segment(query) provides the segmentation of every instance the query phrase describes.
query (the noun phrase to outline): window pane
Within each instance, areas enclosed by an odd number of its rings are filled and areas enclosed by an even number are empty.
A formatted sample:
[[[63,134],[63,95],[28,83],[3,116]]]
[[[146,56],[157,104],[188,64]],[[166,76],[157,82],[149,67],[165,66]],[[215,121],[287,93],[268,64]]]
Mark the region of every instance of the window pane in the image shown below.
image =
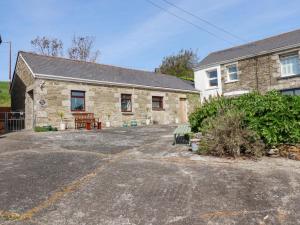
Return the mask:
[[[72,96],[84,97],[85,96],[85,92],[79,91],[73,91],[71,92]]]
[[[131,111],[131,101],[129,100],[123,100],[121,103],[121,107],[122,111],[129,112],[127,111]]]
[[[292,90],[286,90],[281,92],[283,93],[281,94],[286,95],[294,95],[294,91]]]
[[[153,101],[152,103],[152,107],[155,108],[160,108],[160,102],[157,101]]]
[[[296,55],[295,55],[284,57],[281,58],[281,62],[282,74],[284,76],[291,75],[295,75],[300,73],[300,65],[299,58],[298,54]]]
[[[228,67],[228,72],[231,73],[237,72],[237,68],[236,65],[233,65]]]
[[[209,71],[208,74],[208,78],[217,78],[217,70],[213,70],[215,71]]]
[[[80,111],[84,110],[84,98],[72,98],[71,101],[71,110],[76,111]]]
[[[163,97],[157,96],[153,96],[152,99],[152,109],[158,110],[162,110],[163,108]]]
[[[295,95],[300,96],[300,89],[296,89],[295,91]]]
[[[74,111],[84,111],[85,109],[85,92],[81,91],[71,91],[71,110]]]
[[[210,81],[209,79],[209,84],[211,87],[214,86],[218,86],[218,79],[211,79]]]
[[[132,111],[132,107],[131,96],[130,94],[121,94],[121,111],[124,112],[130,112]]]
[[[232,73],[230,74],[229,75],[229,79],[232,80],[237,80],[238,78],[237,73]]]

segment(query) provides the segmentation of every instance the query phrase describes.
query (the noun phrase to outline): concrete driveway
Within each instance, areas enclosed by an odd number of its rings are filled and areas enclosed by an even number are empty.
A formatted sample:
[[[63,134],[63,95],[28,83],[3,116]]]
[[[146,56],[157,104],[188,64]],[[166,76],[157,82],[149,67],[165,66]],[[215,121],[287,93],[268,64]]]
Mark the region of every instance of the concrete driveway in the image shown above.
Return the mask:
[[[165,126],[109,129],[99,132],[76,131],[68,132],[36,133],[30,132],[12,133],[0,137],[0,224],[61,225],[77,224],[84,225],[159,225],[168,224],[172,225],[231,224],[300,224],[300,163],[293,160],[264,158],[258,161],[221,159],[194,155],[188,151],[186,146],[172,146],[172,132],[175,127]]]

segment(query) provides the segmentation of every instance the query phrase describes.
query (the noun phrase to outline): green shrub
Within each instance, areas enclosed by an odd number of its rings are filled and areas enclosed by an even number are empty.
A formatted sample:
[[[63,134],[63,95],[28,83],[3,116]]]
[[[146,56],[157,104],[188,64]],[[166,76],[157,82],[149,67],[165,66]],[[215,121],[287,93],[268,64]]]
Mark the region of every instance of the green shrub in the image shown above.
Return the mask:
[[[57,128],[53,128],[52,126],[41,126],[43,127],[39,126],[36,126],[34,129],[35,132],[44,132],[53,131],[57,131]]]
[[[243,121],[246,126],[257,133],[267,145],[276,145],[286,143],[292,144],[300,142],[300,96],[289,96],[283,95],[275,91],[271,91],[264,95],[257,93],[252,93],[233,98],[227,98],[221,97],[206,103],[200,108],[190,115],[189,120],[193,131],[203,131],[203,123],[205,119],[217,117],[220,113],[225,112],[233,108],[243,113],[244,115]]]
[[[212,117],[208,118],[203,121],[203,136],[200,142],[199,153],[202,154],[210,154],[216,156],[230,156],[235,157],[244,156],[257,158],[265,154],[265,145],[259,137],[255,132],[247,128],[244,123],[244,114],[237,110],[233,109],[225,112],[220,112],[220,114],[212,119]]]

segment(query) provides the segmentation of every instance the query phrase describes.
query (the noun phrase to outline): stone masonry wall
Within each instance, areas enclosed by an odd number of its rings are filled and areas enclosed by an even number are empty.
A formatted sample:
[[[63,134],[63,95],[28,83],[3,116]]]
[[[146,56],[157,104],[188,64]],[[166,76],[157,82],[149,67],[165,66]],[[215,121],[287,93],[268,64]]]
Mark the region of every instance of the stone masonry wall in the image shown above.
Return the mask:
[[[34,83],[34,79],[30,71],[26,65],[21,57],[18,57],[14,74],[11,92],[11,105],[12,111],[20,111],[25,112],[25,128],[32,128],[33,120],[33,101],[32,97],[28,92],[28,88],[30,88]]]
[[[250,91],[257,90],[262,93],[266,92],[273,89],[280,90],[292,88],[300,87],[300,77],[293,77],[281,78],[280,55],[286,53],[284,52],[275,53],[242,60],[237,62],[238,70],[238,81],[230,82],[227,81],[226,65],[221,65],[221,72],[223,92],[224,94],[229,92],[236,91]],[[294,51],[299,51],[298,49],[292,51]],[[291,52],[291,50],[288,51]]]
[[[25,100],[26,88],[31,85],[33,84],[34,80],[31,73],[28,68],[24,62],[22,58],[19,57],[16,66],[12,88],[12,93],[11,97],[12,103],[12,109],[15,111],[24,111],[25,109]]]
[[[86,112],[94,113],[96,118],[100,118],[102,122],[108,121],[108,115],[110,115],[110,121],[112,126],[122,126],[125,121],[129,122],[133,119],[136,119],[139,125],[145,123],[146,118],[150,117],[156,122],[160,124],[169,124],[175,122],[175,118],[179,118],[179,98],[187,98],[187,108],[189,114],[199,103],[199,94],[160,91],[154,90],[149,90],[133,88],[118,87],[99,85],[86,84],[82,83],[68,82],[49,80],[36,80],[36,84],[43,83],[43,87],[41,89],[40,85],[35,85],[35,106],[34,110],[36,114],[36,126],[49,125],[57,127],[59,126],[60,119],[57,112],[64,112],[65,121],[67,121],[68,127],[73,128],[74,126],[74,119],[70,109],[71,105],[71,90],[78,90],[85,91]],[[132,113],[121,113],[121,94],[132,94]],[[164,96],[164,111],[152,111],[152,96]],[[46,103],[41,105],[40,102]]]

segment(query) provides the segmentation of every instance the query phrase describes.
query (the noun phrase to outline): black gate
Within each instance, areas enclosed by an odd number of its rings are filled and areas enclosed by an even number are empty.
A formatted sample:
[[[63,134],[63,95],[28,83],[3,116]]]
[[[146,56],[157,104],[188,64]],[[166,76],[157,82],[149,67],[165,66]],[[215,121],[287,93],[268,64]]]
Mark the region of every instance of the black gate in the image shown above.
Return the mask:
[[[19,131],[25,128],[25,113],[23,112],[0,112],[0,131],[1,129],[7,132]]]

